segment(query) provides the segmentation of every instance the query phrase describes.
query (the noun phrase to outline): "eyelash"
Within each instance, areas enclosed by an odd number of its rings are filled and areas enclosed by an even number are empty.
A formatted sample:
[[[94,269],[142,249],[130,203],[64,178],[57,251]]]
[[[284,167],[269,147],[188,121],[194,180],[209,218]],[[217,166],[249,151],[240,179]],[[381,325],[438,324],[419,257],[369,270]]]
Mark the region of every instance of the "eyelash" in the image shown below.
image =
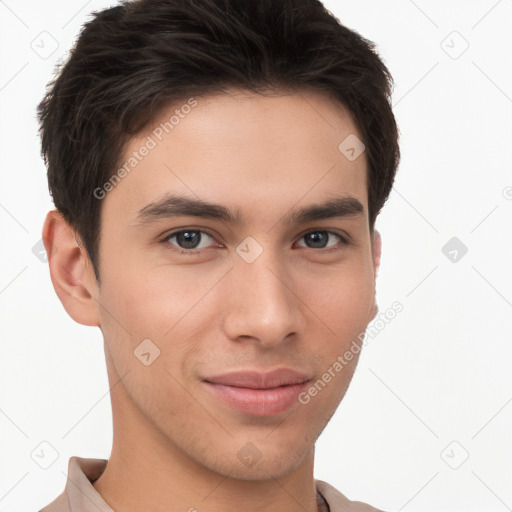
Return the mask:
[[[197,232],[208,235],[209,237],[214,238],[214,236],[203,230],[192,228],[182,229],[173,232],[165,236],[160,242],[164,243],[164,241],[171,250],[179,254],[190,256],[198,255],[209,249],[183,249],[173,246],[169,243],[170,239],[183,232]],[[347,238],[338,233],[323,229],[314,229],[302,234],[299,240],[312,233],[327,233],[339,237],[341,241],[341,246],[338,246],[326,248],[319,248],[319,249],[304,247],[304,248],[319,252],[327,252],[338,251],[350,243]]]

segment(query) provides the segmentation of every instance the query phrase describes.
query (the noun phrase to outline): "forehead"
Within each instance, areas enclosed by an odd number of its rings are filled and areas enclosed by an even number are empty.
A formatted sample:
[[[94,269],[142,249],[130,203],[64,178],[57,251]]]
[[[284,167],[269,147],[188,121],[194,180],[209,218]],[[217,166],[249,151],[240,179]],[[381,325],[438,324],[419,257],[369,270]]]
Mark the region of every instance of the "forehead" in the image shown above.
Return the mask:
[[[331,196],[349,195],[357,198],[366,207],[366,158],[364,151],[356,158],[347,158],[345,141],[362,140],[350,113],[345,107],[325,95],[310,91],[295,92],[269,96],[234,90],[232,93],[186,99],[161,111],[155,120],[144,132],[130,140],[125,150],[121,163],[125,168],[124,176],[106,196],[104,208],[114,205],[123,212],[124,217],[132,219],[137,212],[166,193],[176,193],[235,208],[243,215],[245,210],[275,215],[298,204],[317,202]]]

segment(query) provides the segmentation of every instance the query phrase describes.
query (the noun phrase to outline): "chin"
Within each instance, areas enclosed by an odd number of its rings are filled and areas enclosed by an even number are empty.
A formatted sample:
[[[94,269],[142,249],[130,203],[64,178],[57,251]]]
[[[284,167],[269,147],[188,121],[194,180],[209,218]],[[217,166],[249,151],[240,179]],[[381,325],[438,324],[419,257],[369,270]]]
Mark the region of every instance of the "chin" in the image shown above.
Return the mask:
[[[284,447],[281,442],[278,448],[264,438],[259,441],[236,441],[231,443],[230,449],[219,454],[215,453],[203,454],[202,464],[209,469],[228,478],[249,481],[261,481],[284,478],[296,470],[314,446],[308,445],[298,446],[296,441],[292,446]],[[233,444],[240,445],[240,449],[233,451]]]

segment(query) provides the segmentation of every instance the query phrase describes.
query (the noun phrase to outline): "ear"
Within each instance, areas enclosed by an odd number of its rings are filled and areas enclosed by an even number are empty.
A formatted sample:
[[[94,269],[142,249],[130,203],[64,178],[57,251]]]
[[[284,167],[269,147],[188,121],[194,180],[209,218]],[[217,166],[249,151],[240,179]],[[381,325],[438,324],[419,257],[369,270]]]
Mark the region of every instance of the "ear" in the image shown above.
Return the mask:
[[[375,273],[375,277],[377,277],[380,266],[381,257],[382,241],[381,237],[380,232],[374,229],[372,242],[372,251]]]
[[[374,229],[371,243],[372,251],[372,256],[374,268],[374,276],[376,280],[380,266],[382,242],[380,232]],[[376,299],[376,292],[375,292],[372,305],[371,312],[371,316],[370,321],[374,319],[378,312],[378,305]]]
[[[97,303],[94,297],[98,296],[98,287],[90,261],[85,249],[78,244],[75,232],[57,210],[52,210],[47,213],[42,232],[42,237],[47,255],[51,278],[55,291],[68,314],[78,323],[90,326],[100,326]]]

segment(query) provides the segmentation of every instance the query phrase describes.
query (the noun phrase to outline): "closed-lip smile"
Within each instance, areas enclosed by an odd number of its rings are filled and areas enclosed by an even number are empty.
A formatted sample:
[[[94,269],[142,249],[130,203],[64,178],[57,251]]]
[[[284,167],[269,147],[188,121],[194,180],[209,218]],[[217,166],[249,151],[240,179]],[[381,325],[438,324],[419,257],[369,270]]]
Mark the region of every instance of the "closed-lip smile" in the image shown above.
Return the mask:
[[[254,370],[241,370],[204,378],[203,382],[213,395],[242,412],[256,416],[272,416],[285,411],[298,401],[298,395],[312,378],[305,373],[284,367],[265,372],[261,372]]]

